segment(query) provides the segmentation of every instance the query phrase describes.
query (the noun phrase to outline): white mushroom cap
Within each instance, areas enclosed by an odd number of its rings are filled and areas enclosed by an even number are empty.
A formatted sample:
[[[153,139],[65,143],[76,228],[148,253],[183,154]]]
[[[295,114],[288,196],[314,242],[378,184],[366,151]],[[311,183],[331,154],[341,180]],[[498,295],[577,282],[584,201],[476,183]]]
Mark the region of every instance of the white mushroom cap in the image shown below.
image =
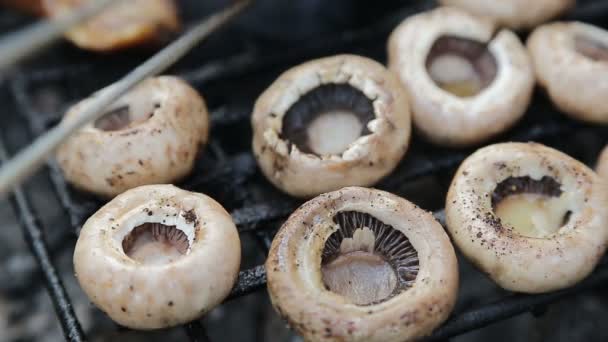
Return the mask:
[[[307,202],[291,215],[274,238],[266,264],[269,294],[275,308],[306,341],[407,341],[427,335],[449,316],[457,297],[458,281],[458,265],[453,248],[441,225],[431,215],[404,199],[383,191],[356,187],[350,187],[321,195]],[[356,305],[348,298],[326,289],[322,279],[321,262],[327,239],[339,228],[332,220],[336,214],[350,211],[365,213],[403,233],[417,252],[419,269],[412,286],[381,302],[367,305]]]
[[[196,91],[178,78],[167,76],[149,78],[111,106],[115,109],[129,105],[129,111],[136,119],[124,128],[116,130],[103,130],[89,124],[69,138],[58,150],[56,156],[67,180],[79,188],[104,196],[114,196],[138,185],[161,183],[172,183],[187,175],[191,170],[200,147],[206,143],[209,129],[208,114],[204,101]],[[85,99],[73,107],[66,113],[64,120],[68,120],[87,106],[91,99]]]
[[[596,168],[597,173],[606,180],[608,180],[608,144],[602,151],[597,161]]]
[[[608,123],[608,60],[595,60],[586,56],[578,51],[577,42],[581,39],[592,42],[608,52],[608,31],[591,25],[578,22],[560,22],[544,25],[538,28],[528,38],[527,45],[533,61],[539,83],[546,89],[552,101],[564,112],[574,118],[595,123]]]
[[[392,171],[407,150],[410,136],[410,117],[408,101],[404,90],[395,76],[380,64],[370,59],[352,55],[340,55],[311,61],[290,69],[281,75],[257,100],[252,117],[253,136],[253,149],[259,165],[265,175],[274,185],[293,196],[308,197],[350,185],[371,185]],[[347,84],[359,90],[373,102],[374,118],[366,124],[370,133],[359,137],[340,154],[324,155],[320,156],[310,153],[305,153],[281,137],[284,117],[289,109],[305,94],[322,85],[328,84]],[[328,130],[320,133],[330,135],[333,131]]]
[[[513,29],[526,28],[531,28],[560,15],[575,5],[576,0],[501,0],[497,1],[479,0],[440,0],[439,2],[443,5],[459,7],[479,16],[486,16],[498,22],[501,26],[505,26]]]
[[[236,227],[230,216],[220,204],[205,195],[182,190],[171,185],[149,185],[132,189],[116,197],[87,220],[80,233],[74,252],[74,265],[77,278],[81,286],[93,303],[121,325],[137,329],[153,329],[167,327],[191,321],[199,317],[221,302],[230,292],[237,278],[240,262],[240,242]],[[154,222],[173,225],[187,236],[189,246],[185,254],[174,260],[158,264],[145,264],[130,258],[123,249],[123,241],[134,228],[145,222]]]
[[[441,7],[432,11],[407,18],[393,32],[388,41],[389,68],[397,73],[408,91],[412,105],[414,125],[435,144],[454,146],[471,145],[488,139],[504,131],[514,124],[524,113],[529,103],[534,85],[534,77],[530,60],[525,49],[515,34],[507,30],[502,30],[495,34],[495,25],[488,21],[474,16],[456,8]],[[495,60],[497,67],[497,73],[492,82],[473,97],[459,97],[440,88],[430,76],[426,66],[427,58],[434,43],[442,36],[457,37],[487,43],[487,48]]]
[[[66,33],[66,37],[79,47],[90,50],[99,51],[113,51],[136,45],[158,41],[162,34],[178,30],[180,25],[174,0],[129,0],[114,4],[97,16],[89,20]],[[53,18],[58,17],[86,3],[86,0],[40,0],[44,13]]]
[[[446,201],[446,214],[448,229],[454,242],[469,259],[503,288],[514,291],[532,293],[546,292],[571,286],[586,277],[593,269],[605,251],[608,240],[608,212],[605,207],[608,200],[607,184],[585,165],[558,151],[536,143],[503,143],[488,146],[477,151],[466,159],[459,168],[451,184]],[[545,176],[550,177],[560,184],[561,195],[566,209],[572,213],[564,224],[555,232],[542,237],[527,237],[502,222],[494,212],[492,198],[497,185],[511,177],[527,177],[539,181]]]

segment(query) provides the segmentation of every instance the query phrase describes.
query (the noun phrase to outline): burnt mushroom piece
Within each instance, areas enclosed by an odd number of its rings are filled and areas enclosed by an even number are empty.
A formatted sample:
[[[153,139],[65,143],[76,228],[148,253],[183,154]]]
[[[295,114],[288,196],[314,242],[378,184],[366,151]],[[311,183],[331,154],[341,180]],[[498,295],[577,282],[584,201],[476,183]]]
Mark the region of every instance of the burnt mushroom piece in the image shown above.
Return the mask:
[[[596,170],[598,174],[606,180],[608,180],[608,144],[602,151],[599,157],[598,158],[596,165]]]
[[[144,184],[171,183],[180,179],[190,173],[199,149],[207,142],[209,126],[208,114],[204,101],[196,91],[180,79],[168,76],[147,79],[112,105],[105,116],[86,126],[71,137],[58,149],[56,157],[67,180],[77,187],[102,196],[111,197],[131,188]],[[70,120],[79,112],[85,109],[91,98],[82,101],[69,109],[63,120]]]
[[[496,21],[499,25],[515,29],[521,29],[532,28],[542,23],[552,19],[562,14],[576,5],[576,0],[504,0],[498,1],[476,0],[440,0],[439,2],[444,5],[457,7],[468,11],[478,16],[488,17]]]
[[[199,317],[221,302],[229,293],[237,278],[240,262],[240,242],[236,227],[230,216],[220,204],[205,195],[182,190],[171,185],[150,185],[132,189],[116,197],[87,220],[80,233],[73,256],[76,276],[81,286],[92,302],[119,324],[136,329],[155,329],[173,326],[191,321]]]
[[[436,144],[451,146],[463,146],[476,144],[495,136],[512,126],[524,113],[530,101],[534,84],[533,70],[526,50],[513,32],[506,30],[496,31],[494,24],[455,8],[444,7],[410,17],[402,22],[392,33],[388,42],[389,66],[400,78],[408,91],[412,105],[414,125],[423,135]]]
[[[590,273],[604,253],[608,239],[608,214],[606,207],[608,192],[605,181],[583,164],[560,152],[536,143],[501,143],[480,149],[467,158],[459,168],[451,184],[446,201],[447,226],[454,242],[469,259],[503,288],[517,292],[540,293],[572,286]]]
[[[383,191],[357,187],[350,187],[318,196],[304,204],[288,219],[274,238],[266,264],[269,294],[274,307],[306,341],[402,341],[415,339],[427,335],[449,316],[456,299],[458,284],[458,266],[453,248],[441,225],[431,215],[404,199]]]
[[[115,51],[134,46],[138,46],[160,42],[170,34],[178,30],[180,25],[174,0],[130,0],[122,1],[112,5],[100,14],[66,33],[66,37],[80,48],[97,51]],[[44,13],[51,18],[58,17],[84,4],[90,0],[39,0]]]
[[[378,63],[367,58],[351,55],[340,55],[311,61],[293,68],[282,74],[257,100],[252,117],[254,154],[263,173],[274,185],[293,196],[309,197],[350,185],[371,185],[392,171],[408,148],[410,133],[410,119],[409,106],[405,92],[396,77]]]
[[[608,83],[604,80],[608,79],[608,31],[591,25],[578,22],[561,22],[544,25],[538,28],[528,38],[527,45],[533,61],[539,83],[545,88],[552,101],[564,112],[573,118],[594,123],[608,124]]]

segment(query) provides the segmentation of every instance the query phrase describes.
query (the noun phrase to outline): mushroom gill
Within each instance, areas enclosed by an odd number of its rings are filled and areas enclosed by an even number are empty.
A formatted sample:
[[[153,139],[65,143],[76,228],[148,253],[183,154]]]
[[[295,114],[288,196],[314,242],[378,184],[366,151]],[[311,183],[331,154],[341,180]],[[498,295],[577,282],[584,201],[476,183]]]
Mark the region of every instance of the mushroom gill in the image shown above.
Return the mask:
[[[350,144],[361,136],[370,134],[366,124],[375,117],[373,103],[362,91],[348,84],[325,84],[317,87],[300,97],[300,99],[290,107],[284,116],[281,137],[297,147],[300,151],[320,156],[340,154],[346,150]]]
[[[426,58],[426,67],[430,77],[439,87],[459,97],[470,97],[478,94],[485,88],[490,85],[496,76],[498,67],[495,58],[487,48],[486,44],[469,39],[453,36],[440,36],[433,44]]]
[[[492,194],[492,206],[496,215],[500,218],[501,222],[511,227],[519,234],[528,237],[543,238],[556,232],[569,221],[571,212],[568,208],[568,203],[561,189],[561,184],[551,177],[543,176],[539,181],[528,176],[522,177],[509,177],[498,184]]]
[[[151,222],[147,222],[133,228],[125,237],[122,242],[122,246],[124,253],[132,259],[143,264],[168,264],[178,259],[187,253],[190,247],[188,238],[185,232],[174,225],[169,226],[161,223]]]
[[[417,252],[403,233],[386,224],[369,214],[353,211],[344,211],[336,214],[333,219],[334,223],[338,226],[336,231],[330,235],[326,241],[322,256],[321,269],[323,281],[327,289],[349,299],[357,305],[370,305],[382,302],[410,288],[414,284],[419,268],[419,262]]]
[[[608,62],[608,46],[584,35],[577,35],[574,39],[575,44],[575,48],[577,52],[595,61],[601,61]]]
[[[124,105],[110,110],[94,122],[94,127],[103,131],[118,131],[127,128],[132,125],[136,125],[144,122],[153,116],[156,109],[160,108],[160,104],[155,103],[152,108],[144,108],[150,105],[140,104],[138,109],[134,111],[131,105]]]

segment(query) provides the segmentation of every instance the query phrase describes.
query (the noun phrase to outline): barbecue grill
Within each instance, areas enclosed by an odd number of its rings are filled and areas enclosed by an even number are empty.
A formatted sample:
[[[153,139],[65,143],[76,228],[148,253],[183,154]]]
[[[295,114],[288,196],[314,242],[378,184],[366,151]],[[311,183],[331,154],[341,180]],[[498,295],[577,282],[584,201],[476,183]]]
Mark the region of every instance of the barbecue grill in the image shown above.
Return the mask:
[[[227,302],[256,293],[265,297],[265,272],[262,264],[274,234],[287,217],[301,202],[282,194],[268,183],[257,168],[251,150],[250,114],[256,97],[283,70],[309,59],[340,53],[356,53],[385,62],[385,43],[390,32],[404,17],[435,6],[432,1],[386,2],[373,12],[373,18],[361,18],[366,8],[365,1],[336,1],[319,18],[319,25],[309,22],[310,30],[299,27],[290,38],[278,24],[262,25],[259,15],[267,13],[270,1],[260,1],[244,15],[193,50],[166,73],[181,76],[203,94],[211,111],[212,132],[210,142],[204,154],[199,157],[193,174],[177,186],[205,193],[216,199],[231,213],[243,240],[243,268]],[[26,145],[30,137],[39,136],[58,122],[69,105],[118,79],[142,61],[149,52],[139,51],[103,56],[78,51],[65,43],[61,43],[7,73],[0,81],[0,94],[5,112],[0,134],[0,160],[5,160],[18,149]],[[9,200],[36,263],[20,268],[18,277],[7,281],[3,274],[1,291],[9,294],[34,290],[39,281],[45,285],[66,339],[72,341],[92,340],[94,332],[85,333],[72,305],[71,294],[64,285],[65,278],[73,275],[59,273],[53,256],[71,248],[84,221],[104,203],[100,200],[76,190],[67,184],[55,162],[50,159],[45,169],[24,185],[16,187]],[[608,258],[604,258],[592,275],[577,286],[560,291],[538,295],[521,295],[495,290],[484,297],[484,292],[461,298],[449,320],[433,333],[429,340],[444,340],[526,312],[543,315],[548,305],[568,296],[608,285]],[[411,148],[395,171],[376,187],[402,196],[433,212],[438,220],[443,223],[443,203],[449,182],[458,164],[474,150],[437,148],[414,136]],[[573,121],[558,112],[539,89],[526,115],[517,126],[495,141],[537,141],[564,151],[591,166],[600,150],[608,141],[608,128]],[[567,18],[601,25],[608,16],[608,0],[579,0],[577,7],[568,14]],[[461,295],[487,280],[459,257],[463,274]],[[187,23],[219,7],[201,4],[196,1],[182,1],[180,5]],[[185,335],[192,341],[210,341],[203,319],[184,325]],[[23,24],[25,19],[4,11],[0,16],[0,28],[13,29]],[[341,11],[360,14],[351,16],[347,23],[335,18]],[[244,317],[258,325],[265,324],[257,317]],[[263,335],[247,337],[252,340],[264,339]],[[66,216],[65,220],[57,220],[54,216]],[[228,324],[220,329],[232,329]]]

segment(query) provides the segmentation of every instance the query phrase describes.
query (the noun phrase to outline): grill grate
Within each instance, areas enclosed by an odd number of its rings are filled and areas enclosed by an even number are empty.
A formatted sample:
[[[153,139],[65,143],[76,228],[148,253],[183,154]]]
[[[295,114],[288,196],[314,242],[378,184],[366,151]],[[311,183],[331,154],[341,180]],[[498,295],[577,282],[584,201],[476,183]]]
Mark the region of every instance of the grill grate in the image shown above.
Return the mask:
[[[272,188],[256,170],[255,162],[249,148],[249,115],[254,98],[277,73],[294,64],[316,57],[342,52],[353,52],[384,60],[384,43],[390,30],[405,16],[428,8],[431,2],[425,1],[402,9],[374,25],[328,37],[322,41],[314,40],[300,44],[298,48],[262,55],[246,41],[244,49],[224,58],[209,62],[200,67],[192,67],[186,62],[174,71],[204,93],[212,110],[212,137],[206,153],[198,160],[194,175],[178,186],[209,194],[223,204],[231,213],[240,233],[254,236],[265,255],[276,228],[301,202],[286,197]],[[116,69],[106,70],[102,64],[94,63],[21,71],[0,86],[7,88],[15,103],[18,114],[25,118],[29,130],[35,135],[39,135],[56,123],[67,105],[106,84],[105,70],[109,78],[123,71]],[[565,296],[608,284],[608,263],[606,257],[593,274],[577,286],[562,291],[539,295],[506,295],[499,300],[453,314],[449,320],[431,336],[430,340],[442,340],[526,312],[541,308]],[[49,256],[52,249],[45,241],[39,221],[32,209],[27,193],[18,186],[10,199],[20,217],[25,237],[38,263],[66,338],[72,341],[84,340],[84,334],[72,309],[68,295]],[[606,143],[607,129],[572,121],[558,114],[542,96],[537,95],[524,120],[499,140],[539,141],[558,148],[564,148],[562,136],[581,134],[597,136],[596,151]],[[377,187],[399,194],[404,193],[407,185],[424,177],[439,175],[448,180],[453,170],[471,151],[467,150],[449,150],[435,147],[415,139],[404,160],[390,176],[380,183]],[[71,223],[70,234],[77,233],[86,218],[103,204],[97,200],[74,190],[66,183],[56,163],[49,160],[48,167],[50,181]],[[267,280],[263,264],[241,271],[237,282],[228,299],[234,299],[263,289]],[[579,1],[583,4],[571,14],[570,19],[582,19],[592,21],[608,16],[608,6],[604,6],[598,1]],[[37,104],[48,87],[60,90],[61,103],[56,104],[53,111],[43,110]],[[184,326],[185,334],[193,341],[210,341],[200,320]],[[578,151],[577,158],[590,162],[596,153]],[[241,87],[246,97],[233,99],[226,96],[227,91],[240,95]],[[259,78],[266,81],[251,87],[246,80]],[[0,160],[7,157],[0,135]],[[443,213],[440,209],[435,215],[443,223]],[[430,204],[436,210],[442,205]]]

